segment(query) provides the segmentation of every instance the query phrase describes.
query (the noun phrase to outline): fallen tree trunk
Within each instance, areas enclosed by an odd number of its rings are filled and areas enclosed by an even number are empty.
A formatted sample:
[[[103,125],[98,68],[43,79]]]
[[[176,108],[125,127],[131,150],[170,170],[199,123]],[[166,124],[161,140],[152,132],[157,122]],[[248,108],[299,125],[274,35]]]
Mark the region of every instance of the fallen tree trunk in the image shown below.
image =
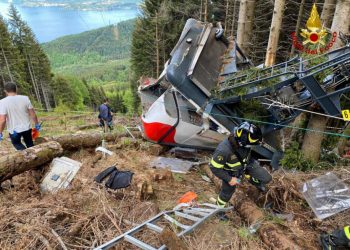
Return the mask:
[[[62,148],[65,150],[74,150],[80,148],[92,148],[102,144],[101,143],[103,139],[107,142],[115,141],[120,138],[123,137],[127,136],[127,135],[126,131],[125,133],[108,133],[104,134],[102,133],[78,134],[74,134],[58,136],[50,138],[51,141],[56,141],[61,144]]]
[[[61,155],[64,152],[61,146],[58,142],[53,141],[44,143],[22,151],[18,151],[12,154],[0,157],[0,183],[11,178],[28,170],[33,169],[49,162],[54,158]]]
[[[297,243],[290,239],[286,236],[286,232],[282,230],[272,223],[264,222],[265,215],[257,205],[251,200],[241,191],[237,190],[234,195],[231,201],[239,214],[245,221],[252,225],[254,224],[261,223],[261,225],[257,232],[262,240],[268,247],[272,249],[283,250],[298,249],[302,249]],[[213,175],[208,165],[204,165],[202,168],[208,176],[214,183],[217,189],[219,190],[221,186],[221,181],[217,177]]]
[[[55,141],[59,142],[64,150],[75,150],[81,148],[93,148],[98,146],[101,145],[103,139],[107,142],[113,142],[123,137],[130,137],[129,133],[125,132],[107,133],[106,134],[98,132],[93,132],[95,133],[81,133],[65,135],[57,136],[50,138],[49,137],[49,141]],[[142,138],[142,133],[137,131],[135,134],[133,132],[134,137],[137,138]]]

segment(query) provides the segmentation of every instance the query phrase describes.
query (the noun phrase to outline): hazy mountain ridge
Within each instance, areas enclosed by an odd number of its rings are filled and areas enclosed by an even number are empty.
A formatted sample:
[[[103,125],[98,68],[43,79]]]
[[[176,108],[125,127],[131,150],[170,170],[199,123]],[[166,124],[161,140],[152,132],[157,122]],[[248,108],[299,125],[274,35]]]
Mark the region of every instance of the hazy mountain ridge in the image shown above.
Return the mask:
[[[126,81],[129,62],[131,42],[135,19],[121,22],[116,25],[112,25],[74,35],[65,36],[41,45],[48,56],[51,63],[52,68],[54,72],[66,75],[72,75],[84,78],[105,81],[117,80]]]

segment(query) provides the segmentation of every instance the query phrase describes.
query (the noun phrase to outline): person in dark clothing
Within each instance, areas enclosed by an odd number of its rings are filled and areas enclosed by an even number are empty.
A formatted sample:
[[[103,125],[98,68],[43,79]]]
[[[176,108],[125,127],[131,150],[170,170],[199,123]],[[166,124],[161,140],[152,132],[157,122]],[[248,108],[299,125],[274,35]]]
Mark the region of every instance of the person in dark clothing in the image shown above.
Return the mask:
[[[331,234],[322,234],[320,238],[321,240],[322,249],[325,250],[334,250],[339,249],[336,247],[348,247],[350,250],[350,226],[348,225],[343,228],[334,230]]]
[[[106,99],[104,103],[99,106],[99,113],[98,117],[100,120],[100,126],[104,128],[104,132],[107,132],[107,126],[112,132],[113,128],[113,117],[111,111],[111,109],[108,104],[108,99]]]
[[[251,145],[258,145],[262,139],[262,134],[260,128],[247,122],[245,122],[235,128],[228,138],[227,138],[218,145],[214,153],[210,162],[210,168],[214,175],[222,180],[222,185],[221,190],[217,198],[217,206],[222,207],[223,208],[231,198],[236,189],[236,185],[240,183],[240,179],[243,175],[247,175],[249,181],[261,191],[265,191],[265,185],[270,182],[272,178],[268,171],[261,167],[257,161],[251,157]]]

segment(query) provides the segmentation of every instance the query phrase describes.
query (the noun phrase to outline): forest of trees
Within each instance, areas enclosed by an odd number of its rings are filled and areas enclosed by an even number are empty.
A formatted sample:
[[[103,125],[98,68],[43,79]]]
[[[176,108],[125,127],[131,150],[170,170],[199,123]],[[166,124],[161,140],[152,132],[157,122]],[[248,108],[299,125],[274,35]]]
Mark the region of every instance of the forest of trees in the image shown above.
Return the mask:
[[[3,17],[0,16],[0,85],[1,91],[5,82],[12,81],[18,83],[21,92],[30,96],[41,106],[46,109],[50,109],[54,104],[53,94],[50,89],[51,79],[52,76],[49,62],[47,57],[40,46],[30,28],[21,18],[17,10],[12,5],[9,11],[9,20],[6,21]],[[3,96],[3,91],[0,92]]]
[[[70,105],[76,109],[80,109],[84,106],[95,107],[95,104],[100,102],[98,97],[92,104],[89,100],[82,101],[81,96],[86,94],[85,87],[103,89],[103,95],[106,95],[110,100],[110,104],[114,112],[128,113],[133,113],[132,97],[129,80],[129,64],[132,34],[135,20],[131,19],[120,23],[88,31],[78,34],[65,36],[50,42],[41,44],[51,63],[52,70],[55,74],[68,79],[70,83],[80,82],[79,86],[82,86],[81,90],[72,100],[79,99],[78,103],[72,101]],[[83,79],[86,84],[84,87],[78,79]],[[95,93],[96,89],[89,92]],[[74,93],[80,88],[76,88]]]
[[[206,22],[221,22],[225,29],[225,35],[234,39],[256,66],[262,64],[267,66],[287,60],[297,55],[302,56],[292,45],[291,32],[298,32],[304,27],[314,2],[317,6],[324,28],[337,32],[349,33],[350,19],[350,0],[278,0],[272,1],[258,0],[145,0],[140,4],[140,15],[136,20],[123,22],[115,26],[110,26],[81,34],[77,36],[69,36],[41,46],[37,41],[29,26],[21,18],[17,10],[12,6],[9,11],[8,21],[0,16],[0,89],[6,81],[14,81],[19,84],[21,92],[30,96],[37,106],[47,109],[62,106],[72,109],[83,109],[87,107],[95,107],[108,95],[114,111],[137,113],[139,109],[139,103],[137,95],[137,81],[143,76],[157,78],[163,69],[171,51],[176,43],[187,19],[193,18]],[[324,134],[309,132],[303,135],[302,144],[297,147],[308,154],[311,161],[317,161],[320,157],[320,149]],[[334,121],[323,116],[311,115],[303,115],[295,121],[294,125],[322,131],[334,125]],[[333,49],[342,45],[339,38]],[[54,68],[52,72],[48,57],[46,51]],[[315,111],[320,111],[319,107],[313,107]]]
[[[18,84],[20,94],[28,95],[32,100],[35,106],[47,110],[57,109],[70,110],[83,110],[87,108],[94,109],[103,102],[107,95],[101,85],[88,84],[85,75],[73,76],[65,76],[56,75],[52,72],[49,59],[43,48],[38,42],[34,34],[28,25],[21,17],[19,13],[13,5],[9,10],[9,17],[6,21],[0,14],[0,88],[1,96],[4,96],[3,87],[6,82],[12,81]],[[126,71],[128,63],[124,63],[127,65],[113,65],[113,68],[119,67],[119,71]],[[123,78],[126,82],[128,78],[125,72],[118,78]],[[127,108],[123,107],[116,110],[125,112]],[[109,76],[111,80],[119,77],[115,73],[113,77]],[[120,96],[110,95],[117,100]],[[126,48],[120,48],[120,52]],[[104,53],[108,54],[108,51]]]
[[[130,19],[132,20],[123,21],[115,25],[111,25],[77,34],[62,37],[50,42],[42,44],[44,50],[50,59],[52,68],[55,70],[76,65],[83,67],[85,65],[89,65],[97,63],[104,63],[113,60],[125,59],[130,57],[130,48],[135,19]]]

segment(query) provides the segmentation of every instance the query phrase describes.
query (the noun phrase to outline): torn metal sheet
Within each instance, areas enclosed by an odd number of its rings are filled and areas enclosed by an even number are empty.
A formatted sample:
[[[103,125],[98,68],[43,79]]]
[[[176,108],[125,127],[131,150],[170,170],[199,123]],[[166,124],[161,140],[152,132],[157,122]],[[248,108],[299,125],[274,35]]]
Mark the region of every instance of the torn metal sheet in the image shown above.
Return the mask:
[[[333,173],[330,172],[326,174],[319,177],[306,182],[303,186],[301,190],[306,200],[313,211],[317,217],[322,220],[333,215],[350,208],[350,190],[348,186],[340,179]]]
[[[172,172],[177,173],[187,173],[195,164],[195,162],[187,161],[175,158],[158,157],[150,163],[150,167],[162,169],[168,169]]]
[[[44,178],[40,186],[42,192],[49,192],[54,193],[58,191],[59,189],[63,189],[67,188],[80,168],[82,163],[78,162],[66,157],[62,157],[60,158],[55,158],[52,162],[50,166],[50,170],[49,171]]]

